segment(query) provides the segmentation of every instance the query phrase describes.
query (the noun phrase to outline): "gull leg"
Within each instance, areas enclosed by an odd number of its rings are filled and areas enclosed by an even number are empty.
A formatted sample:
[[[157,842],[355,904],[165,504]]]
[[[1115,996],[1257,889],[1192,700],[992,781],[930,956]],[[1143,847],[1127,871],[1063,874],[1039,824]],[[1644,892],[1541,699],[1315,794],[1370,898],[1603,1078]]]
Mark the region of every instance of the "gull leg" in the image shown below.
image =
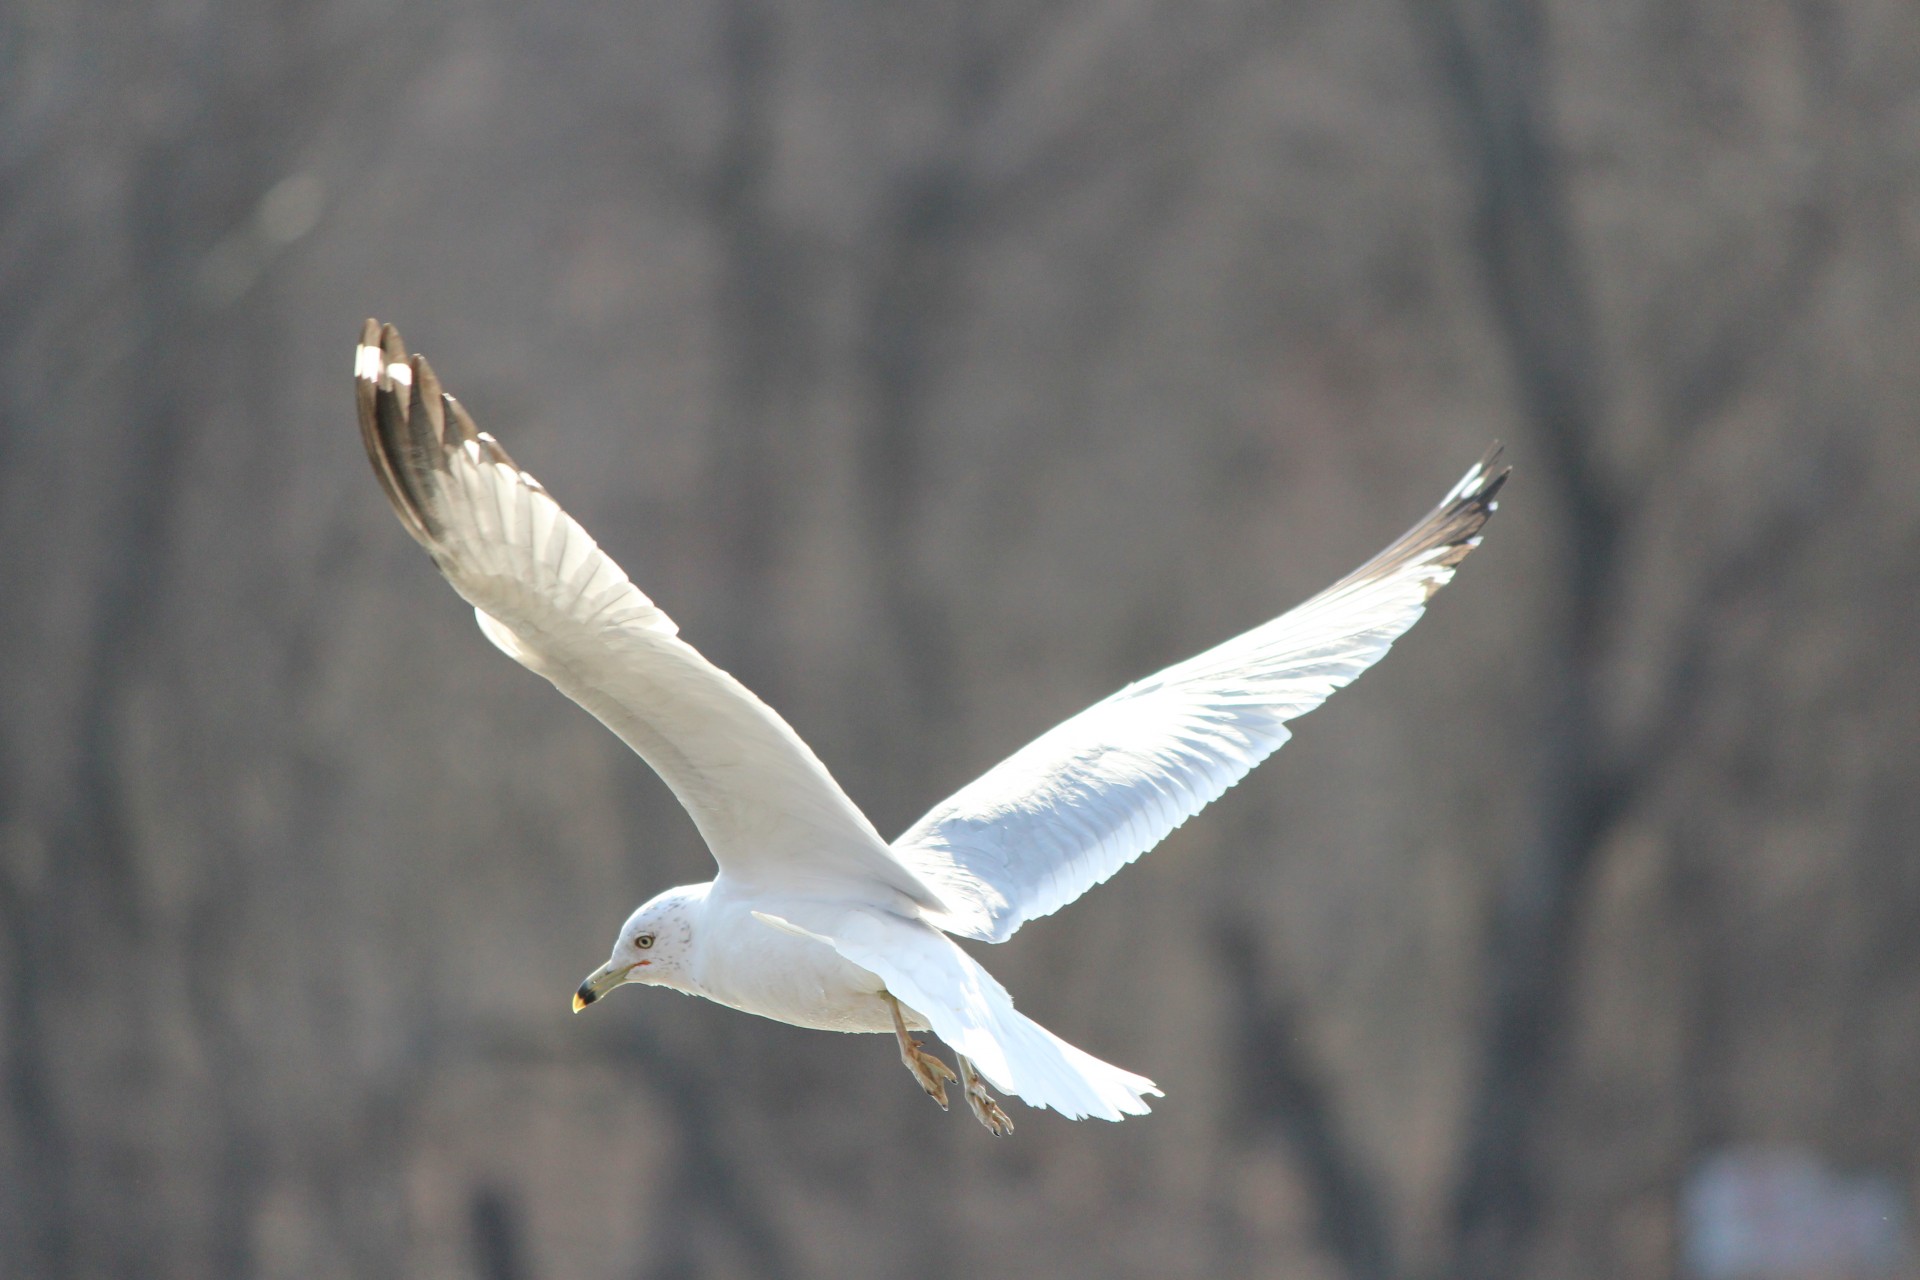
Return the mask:
[[[922,1043],[909,1034],[898,1001],[889,993],[883,991],[881,995],[890,1009],[903,1063],[928,1095],[945,1110],[949,1105],[944,1082],[957,1079],[951,1069],[941,1060],[923,1050]]]
[[[960,1076],[967,1102],[977,1119],[996,1136],[1006,1137],[1014,1131],[1013,1123],[989,1092],[983,1079],[967,1056],[957,1054]]]

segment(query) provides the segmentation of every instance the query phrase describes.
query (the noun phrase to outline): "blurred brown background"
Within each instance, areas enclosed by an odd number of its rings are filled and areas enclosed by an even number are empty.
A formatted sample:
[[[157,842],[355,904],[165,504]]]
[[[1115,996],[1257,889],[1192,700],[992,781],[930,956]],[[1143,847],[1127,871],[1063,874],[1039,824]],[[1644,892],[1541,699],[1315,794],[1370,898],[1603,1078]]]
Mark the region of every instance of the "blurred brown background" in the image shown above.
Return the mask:
[[[0,1274],[39,1277],[1524,1277],[1799,1278],[1920,1274],[1911,1220],[1920,1124],[1920,9],[1890,0],[1089,0],[1079,3],[690,0],[567,3],[8,3],[0,28]],[[638,900],[711,870],[672,797],[599,725],[493,651],[386,509],[355,438],[348,373],[358,323],[388,318],[704,649],[780,707],[888,833],[1028,738],[1121,683],[1275,614],[1355,565],[1420,515],[1496,436],[1517,468],[1484,547],[1382,667],[1300,725],[1293,745],[1149,859],[985,958],[1042,1023],[1167,1088],[1155,1115],[1114,1127],[1017,1109],[1010,1141],[926,1103],[883,1040],[806,1032],[650,991],[571,1017],[567,998]]]

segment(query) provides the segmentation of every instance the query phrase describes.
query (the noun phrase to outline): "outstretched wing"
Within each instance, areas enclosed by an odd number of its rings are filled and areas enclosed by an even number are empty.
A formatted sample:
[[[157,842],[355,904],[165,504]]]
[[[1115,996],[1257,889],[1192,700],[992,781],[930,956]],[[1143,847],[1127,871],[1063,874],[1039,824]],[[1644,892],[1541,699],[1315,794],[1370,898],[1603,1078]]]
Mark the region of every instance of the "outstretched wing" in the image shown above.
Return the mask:
[[[369,458],[400,520],[462,597],[474,606],[481,629],[493,643],[591,712],[649,763],[689,812],[724,873],[747,884],[813,885],[885,906],[939,906],[940,899],[895,857],[810,749],[775,711],[677,637],[677,628],[572,518],[444,393],[424,357],[409,358],[394,328],[368,320],[356,356],[359,419]]]
[[[1122,690],[1051,730],[936,807],[894,842],[894,851],[951,905],[947,914],[929,917],[951,933],[1002,942],[1024,922],[1059,909],[1146,852],[1286,742],[1288,721],[1313,709],[1382,657],[1475,545],[1507,474],[1496,445],[1424,520],[1365,565],[1307,602],[1276,619]]]

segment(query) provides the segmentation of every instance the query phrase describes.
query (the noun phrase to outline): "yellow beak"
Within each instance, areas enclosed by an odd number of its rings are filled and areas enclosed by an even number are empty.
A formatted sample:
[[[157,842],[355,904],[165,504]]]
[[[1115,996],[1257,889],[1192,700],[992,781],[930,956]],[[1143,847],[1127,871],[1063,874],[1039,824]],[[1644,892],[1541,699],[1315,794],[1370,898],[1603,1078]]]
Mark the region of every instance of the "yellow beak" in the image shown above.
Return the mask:
[[[630,965],[615,965],[611,963],[594,972],[584,981],[573,996],[572,1009],[576,1014],[625,981],[634,966]]]

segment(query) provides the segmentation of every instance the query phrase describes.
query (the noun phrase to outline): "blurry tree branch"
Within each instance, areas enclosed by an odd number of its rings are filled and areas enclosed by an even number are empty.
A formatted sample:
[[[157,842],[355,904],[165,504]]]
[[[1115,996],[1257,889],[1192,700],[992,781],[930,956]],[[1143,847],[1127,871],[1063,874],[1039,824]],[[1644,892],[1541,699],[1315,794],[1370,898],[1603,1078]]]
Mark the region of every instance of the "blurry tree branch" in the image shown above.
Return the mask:
[[[1140,157],[1180,148],[1192,134],[1195,115],[1209,107],[1211,93],[1232,80],[1232,71],[1256,55],[1282,13],[1264,4],[1196,5],[1171,0],[1139,9],[1130,26],[1104,37],[1109,41],[1143,30],[1160,55],[1133,68],[1131,75],[1106,77],[1086,86],[1084,93],[1048,95],[1068,102],[1066,111],[1034,112],[1026,107],[1046,71],[1033,51],[1046,46],[1019,33],[1006,38],[991,77],[997,93],[981,102],[977,128],[965,141],[965,164],[977,192],[980,216],[993,226],[1031,217],[1048,202],[1086,187],[1089,180],[1116,165],[1135,165]],[[1077,5],[1053,28],[1052,41],[1085,40],[1101,25],[1093,6]],[[1033,136],[1021,143],[1010,136],[1029,130]]]
[[[726,1079],[706,1056],[694,1063],[649,1033],[641,1023],[630,1021],[610,1022],[611,1032],[588,1042],[586,1051],[622,1073],[636,1076],[661,1099],[680,1136],[668,1203],[659,1211],[663,1231],[650,1242],[650,1260],[643,1280],[731,1273],[704,1254],[714,1241],[723,1240],[737,1248],[751,1275],[776,1280],[801,1273],[770,1210],[744,1171],[764,1163],[733,1147],[726,1139],[728,1108]],[[553,1045],[528,1035],[512,1024],[491,1024],[463,1037],[463,1053],[497,1064],[550,1064],[578,1059],[557,1055]]]
[[[798,1274],[770,1213],[738,1170],[753,1164],[724,1142],[724,1093],[715,1087],[710,1067],[690,1065],[643,1035],[633,1035],[623,1047],[632,1064],[642,1069],[651,1086],[664,1095],[680,1126],[683,1164],[676,1179],[675,1203],[666,1212],[671,1230],[650,1275],[667,1280],[716,1269],[698,1266],[700,1239],[693,1231],[703,1220],[712,1227],[715,1237],[729,1240],[746,1256],[751,1274],[775,1279]]]
[[[1174,55],[1149,62],[1153,78],[1103,84],[1092,99],[1070,94],[1066,112],[1023,114],[1045,69],[1040,51],[1061,40],[1112,41],[1088,6],[1036,7],[1007,22],[969,5],[959,15],[961,52],[943,89],[944,121],[917,161],[892,174],[862,249],[867,262],[860,355],[869,393],[859,455],[876,602],[893,640],[899,708],[907,714],[885,792],[914,791],[921,780],[914,728],[951,718],[955,664],[946,609],[916,559],[914,536],[929,482],[924,457],[928,413],[974,254],[1002,227],[1084,183],[1089,175],[1144,149],[1180,164],[1187,152],[1165,141],[1183,132],[1233,65],[1249,58],[1266,11],[1262,6],[1229,6],[1198,16],[1190,5],[1161,4],[1123,24],[1123,33],[1178,32]],[[1139,216],[1114,215],[1102,231],[1108,253],[1135,255],[1156,229],[1157,191],[1151,184]],[[1023,147],[1008,145],[1006,135],[1015,119],[1039,135]]]
[[[805,363],[805,328],[798,310],[803,263],[794,237],[783,225],[771,192],[775,145],[773,91],[779,67],[781,31],[775,10],[764,0],[727,0],[720,12],[722,83],[726,114],[721,142],[705,189],[706,215],[722,246],[716,295],[717,329],[727,342],[721,387],[722,415],[713,432],[701,509],[709,514],[703,542],[717,550],[723,572],[735,585],[716,602],[723,612],[713,633],[733,649],[725,664],[750,685],[775,695],[777,643],[768,598],[777,545],[788,516],[781,496],[779,442],[788,423],[797,372]]]
[[[1358,1146],[1340,1125],[1337,1100],[1314,1063],[1301,1024],[1301,1010],[1268,979],[1268,963],[1261,953],[1258,931],[1244,919],[1223,921],[1214,935],[1230,996],[1230,1018],[1240,1040],[1230,1058],[1241,1074],[1234,1094],[1244,1114],[1235,1129],[1241,1143],[1276,1134],[1287,1143],[1316,1199],[1318,1233],[1328,1252],[1342,1263],[1351,1280],[1389,1280],[1398,1274],[1391,1227],[1377,1180],[1362,1162]]]
[[[50,1022],[49,991],[31,975],[61,974],[80,991],[111,991],[114,976],[100,968],[148,942],[151,924],[142,908],[133,823],[127,818],[120,758],[122,717],[132,690],[148,673],[150,628],[164,610],[164,563],[176,501],[184,425],[170,407],[155,413],[106,465],[114,471],[116,496],[107,508],[115,525],[100,535],[111,551],[102,564],[95,605],[99,619],[79,668],[74,761],[63,809],[50,815],[7,815],[41,831],[46,854],[33,884],[13,873],[1,878],[0,915],[10,955],[8,1094],[19,1130],[29,1145],[38,1192],[34,1249],[40,1274],[62,1276],[74,1267],[73,1142],[66,1129],[68,1104],[57,1086],[61,1044]],[[150,255],[138,287],[149,294],[138,314],[164,316],[182,305],[185,265],[163,232],[148,221]],[[149,220],[167,215],[167,155],[155,155],[141,174]],[[152,355],[135,377],[159,386],[170,381],[160,334],[139,349]],[[142,1017],[140,1002],[133,1002],[126,1016]]]
[[[1551,119],[1542,11],[1532,0],[1439,0],[1410,7],[1432,50],[1457,116],[1476,199],[1472,235],[1497,328],[1506,345],[1551,506],[1563,514],[1559,577],[1566,587],[1552,642],[1534,831],[1499,883],[1489,924],[1484,1041],[1456,1183],[1453,1254],[1445,1269],[1459,1280],[1495,1280],[1518,1273],[1539,1213],[1535,1131],[1551,1092],[1560,1028],[1574,971],[1573,942],[1593,860],[1620,804],[1596,706],[1597,648],[1613,590],[1622,508],[1595,455],[1601,411],[1597,337],[1579,259],[1562,171],[1548,139]]]
[[[470,1222],[477,1270],[482,1280],[525,1280],[529,1276],[515,1198],[499,1186],[485,1185],[476,1190],[470,1204]]]
[[[1411,5],[1454,107],[1476,198],[1473,237],[1490,306],[1506,346],[1550,506],[1562,514],[1559,578],[1563,601],[1554,622],[1534,832],[1507,870],[1493,905],[1486,963],[1488,1002],[1481,1062],[1456,1188],[1454,1252],[1446,1270],[1462,1280],[1520,1273],[1539,1215],[1537,1129],[1550,1103],[1575,968],[1575,939],[1596,860],[1615,826],[1682,743],[1703,684],[1700,670],[1714,631],[1709,620],[1730,593],[1748,590],[1806,527],[1792,506],[1745,542],[1712,579],[1687,618],[1650,725],[1637,738],[1618,743],[1602,715],[1606,646],[1627,603],[1622,533],[1637,516],[1659,470],[1678,465],[1680,444],[1726,403],[1771,348],[1821,263],[1826,240],[1818,217],[1802,218],[1783,264],[1678,364],[1663,393],[1663,442],[1645,480],[1613,480],[1598,450],[1605,411],[1599,337],[1562,165],[1551,141],[1553,110],[1543,8],[1533,0],[1446,0]]]
[[[85,423],[96,435],[88,467],[106,496],[90,503],[104,518],[79,534],[74,549],[94,548],[85,649],[72,664],[74,749],[57,812],[26,812],[18,795],[0,792],[0,825],[15,833],[0,852],[0,943],[7,951],[5,1094],[31,1175],[16,1181],[31,1231],[13,1260],[32,1275],[158,1273],[168,1262],[143,1255],[161,1234],[142,1221],[154,1197],[92,1203],[110,1165],[135,1182],[157,1175],[130,1131],[101,1146],[90,1072],[110,1075],[130,1114],[154,1105],[154,1055],[166,1014],[127,977],[134,964],[183,976],[187,1026],[212,1082],[220,1197],[202,1275],[249,1275],[262,1154],[252,1121],[261,1100],[245,1088],[244,1044],[221,992],[231,974],[244,915],[247,855],[221,836],[200,851],[199,884],[180,919],[161,918],[145,889],[156,855],[152,832],[134,809],[128,725],[136,697],[168,682],[175,654],[164,634],[177,620],[175,559],[191,457],[206,437],[208,359],[230,351],[229,337],[262,322],[257,298],[209,291],[208,267],[231,228],[250,227],[262,195],[286,177],[288,145],[312,129],[311,107],[331,93],[365,87],[353,76],[343,84],[331,54],[348,33],[321,35],[318,5],[293,5],[273,19],[289,38],[272,76],[253,63],[222,78],[183,74],[180,63],[202,59],[201,30],[182,23],[145,48],[135,74],[106,73],[116,96],[91,108],[113,110],[117,133],[101,135],[101,120],[81,110],[35,115],[0,174],[0,276],[9,295],[49,298],[58,312],[10,307],[0,318],[0,351],[52,385],[24,376],[9,384],[0,442],[11,441],[24,418],[121,412],[122,420]],[[89,243],[83,225],[59,223],[73,156],[84,151],[123,177],[115,229],[125,243]],[[48,328],[89,335],[81,361],[52,368],[22,360],[30,335],[45,344]],[[105,1061],[55,1012],[79,991],[96,1020],[117,1026]],[[269,379],[245,384],[263,421],[283,411]],[[400,41],[387,40],[369,75],[404,64]],[[222,26],[219,39],[243,43],[257,28]],[[111,1232],[81,1225],[116,1218]]]
[[[1722,412],[1791,331],[1836,244],[1828,213],[1816,202],[1831,174],[1826,165],[1816,165],[1807,182],[1805,202],[1789,226],[1782,261],[1768,269],[1737,262],[1717,262],[1711,278],[1746,285],[1734,302],[1713,315],[1702,316],[1698,303],[1701,281],[1690,278],[1674,281],[1665,297],[1655,302],[1651,326],[1657,338],[1675,348],[1675,356],[1659,365],[1664,373],[1657,407],[1664,432],[1662,455],[1648,461],[1649,472],[1670,468],[1679,462],[1679,453],[1704,425]]]

